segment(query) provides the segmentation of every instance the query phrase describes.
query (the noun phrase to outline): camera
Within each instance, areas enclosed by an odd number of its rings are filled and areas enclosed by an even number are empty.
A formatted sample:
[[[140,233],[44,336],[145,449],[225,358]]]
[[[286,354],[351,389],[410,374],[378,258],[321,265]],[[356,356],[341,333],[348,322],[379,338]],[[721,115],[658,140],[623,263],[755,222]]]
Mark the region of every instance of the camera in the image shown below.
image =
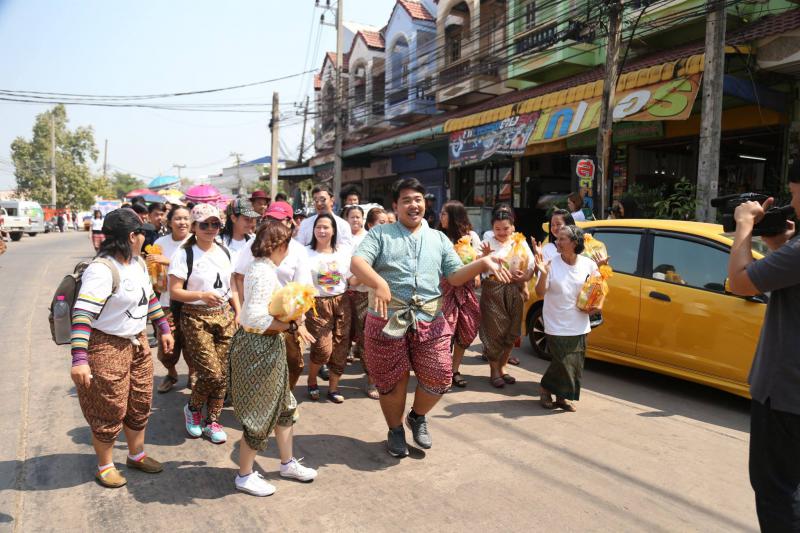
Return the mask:
[[[735,232],[736,224],[733,213],[740,204],[750,201],[762,203],[768,199],[767,195],[756,193],[743,193],[719,197],[711,200],[711,206],[719,209],[722,214],[722,224],[725,232]],[[773,207],[767,210],[762,220],[753,227],[753,236],[772,236],[781,234],[786,230],[788,218],[795,210],[791,205],[780,207]]]

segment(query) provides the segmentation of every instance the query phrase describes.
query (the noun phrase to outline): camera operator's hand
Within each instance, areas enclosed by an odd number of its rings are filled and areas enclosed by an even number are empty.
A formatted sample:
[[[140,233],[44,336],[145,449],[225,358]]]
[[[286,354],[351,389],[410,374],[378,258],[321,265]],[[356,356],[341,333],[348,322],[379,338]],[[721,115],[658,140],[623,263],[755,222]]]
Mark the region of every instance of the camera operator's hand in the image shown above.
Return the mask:
[[[774,202],[774,198],[768,198],[763,205],[753,201],[745,202],[736,207],[734,214],[734,218],[737,224],[738,225],[742,224],[751,226],[757,224],[764,216],[765,211],[770,208]]]
[[[782,234],[771,236],[763,236],[761,237],[763,241],[771,251],[775,251],[785,244],[790,239],[795,235],[795,223],[792,221],[787,221],[787,230]]]

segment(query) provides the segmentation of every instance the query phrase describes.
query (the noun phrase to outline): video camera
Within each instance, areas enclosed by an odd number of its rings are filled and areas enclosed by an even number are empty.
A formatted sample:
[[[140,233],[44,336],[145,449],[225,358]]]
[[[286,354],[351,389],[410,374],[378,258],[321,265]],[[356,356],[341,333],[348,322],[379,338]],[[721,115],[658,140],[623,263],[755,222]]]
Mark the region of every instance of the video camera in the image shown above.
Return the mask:
[[[744,202],[753,201],[764,203],[769,197],[763,194],[755,193],[743,193],[719,197],[711,200],[711,206],[719,209],[722,214],[722,223],[725,232],[735,232],[736,224],[733,213],[738,206]],[[753,236],[772,236],[781,234],[786,230],[788,218],[795,210],[790,204],[782,207],[773,207],[767,210],[762,220],[753,227]]]

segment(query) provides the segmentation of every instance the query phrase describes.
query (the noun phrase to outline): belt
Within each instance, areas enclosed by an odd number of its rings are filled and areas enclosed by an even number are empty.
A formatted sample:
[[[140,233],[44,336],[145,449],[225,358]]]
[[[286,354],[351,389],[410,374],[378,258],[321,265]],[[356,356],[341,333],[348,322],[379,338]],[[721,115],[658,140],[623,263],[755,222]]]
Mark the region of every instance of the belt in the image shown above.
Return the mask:
[[[260,329],[245,326],[241,326],[243,330],[247,333],[266,336],[274,336],[280,334],[278,333],[266,333],[266,330],[258,330]]]
[[[382,331],[385,335],[396,338],[400,338],[404,336],[409,328],[417,329],[417,312],[421,312],[435,317],[441,311],[442,305],[442,298],[440,297],[425,302],[418,295],[414,295],[407,303],[394,297],[393,297],[388,306],[388,311],[395,311],[394,312]],[[370,290],[370,307],[375,309],[374,302],[374,292]]]

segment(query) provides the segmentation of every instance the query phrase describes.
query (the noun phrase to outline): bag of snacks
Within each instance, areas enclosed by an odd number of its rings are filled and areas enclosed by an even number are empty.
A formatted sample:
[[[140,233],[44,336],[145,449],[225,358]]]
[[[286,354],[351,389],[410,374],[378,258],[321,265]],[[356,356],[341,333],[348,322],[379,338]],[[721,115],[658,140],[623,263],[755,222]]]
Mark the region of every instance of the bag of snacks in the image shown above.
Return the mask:
[[[526,247],[525,237],[522,233],[516,232],[511,235],[512,247],[506,256],[505,261],[510,271],[514,271],[518,270],[523,272],[528,269],[529,259],[528,251]]]
[[[578,296],[576,304],[579,310],[586,311],[593,309],[598,310],[602,309],[604,302],[609,290],[606,280],[614,275],[611,267],[607,265],[603,265],[586,280]]]
[[[167,279],[168,265],[154,262],[147,262],[147,268],[149,276],[155,292],[160,293],[166,292],[168,289]],[[163,252],[160,246],[153,244],[145,247],[145,253],[149,255],[162,255]]]
[[[584,242],[585,248],[582,254],[588,258],[594,260],[594,255],[597,254],[601,257],[607,257],[607,248],[602,242],[596,239],[590,233],[584,233]]]
[[[269,313],[275,318],[283,322],[298,321],[309,310],[314,308],[316,289],[312,286],[294,282],[290,282],[273,293],[269,306]]]
[[[463,236],[455,243],[454,247],[456,252],[462,261],[463,264],[468,264],[474,261],[477,257],[477,253],[472,245],[470,236]]]

